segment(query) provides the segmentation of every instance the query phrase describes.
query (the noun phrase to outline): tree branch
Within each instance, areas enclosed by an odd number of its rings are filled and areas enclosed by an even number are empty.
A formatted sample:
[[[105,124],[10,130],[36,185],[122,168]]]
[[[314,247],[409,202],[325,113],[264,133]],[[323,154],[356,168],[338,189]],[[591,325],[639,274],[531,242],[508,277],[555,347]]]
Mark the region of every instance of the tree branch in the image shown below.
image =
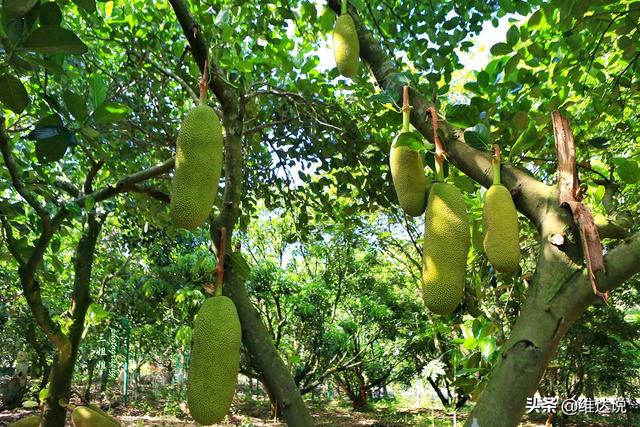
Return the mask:
[[[640,272],[640,262],[637,261],[640,259],[640,232],[636,232],[631,237],[617,245],[614,249],[610,250],[605,257],[606,272],[597,274],[597,279],[600,286],[603,290],[611,290],[616,288],[623,284],[627,279]]]
[[[156,188],[146,185],[139,184],[135,184],[130,190],[134,192],[146,194],[151,197],[157,200],[161,201],[165,203],[170,203],[170,195],[165,193],[161,191]]]
[[[173,169],[175,162],[175,158],[173,157],[159,164],[144,170],[131,174],[120,180],[114,185],[110,185],[104,188],[74,199],[68,202],[68,204],[75,203],[83,207],[85,200],[93,198],[95,202],[103,201],[117,194],[132,190],[136,184],[151,178],[156,177]]]
[[[185,0],[169,0],[191,48],[191,52],[201,72],[204,70],[204,65],[208,55],[208,47],[201,30],[199,26],[193,17]],[[234,91],[224,77],[224,71],[211,61],[208,61],[210,70],[210,78],[209,86],[221,104],[225,115],[231,111],[237,111],[239,100]]]
[[[20,174],[12,154],[8,138],[5,131],[4,117],[0,115],[0,149],[1,149],[5,164],[10,174],[13,186],[20,195],[36,212],[43,221],[49,221],[49,215],[31,192],[27,190],[20,178]]]

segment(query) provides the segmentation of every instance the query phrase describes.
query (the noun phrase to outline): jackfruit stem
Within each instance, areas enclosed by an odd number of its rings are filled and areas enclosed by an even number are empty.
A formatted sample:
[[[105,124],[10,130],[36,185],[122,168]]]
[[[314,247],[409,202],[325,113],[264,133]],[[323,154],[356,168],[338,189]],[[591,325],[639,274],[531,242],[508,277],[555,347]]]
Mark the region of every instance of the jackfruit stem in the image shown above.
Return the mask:
[[[494,155],[492,159],[493,181],[493,185],[501,185],[501,169],[500,152],[500,148],[498,144],[494,144]]]
[[[226,227],[221,227],[219,233],[220,233],[219,248],[217,248],[218,261],[217,265],[215,269],[216,276],[216,284],[214,296],[221,296],[223,287],[224,267],[225,258],[226,250]]]
[[[206,105],[207,103],[208,76],[208,60],[205,59],[202,76],[199,82],[199,105]]]
[[[347,0],[342,0],[341,7],[341,15],[347,14],[348,2]]]
[[[435,162],[436,176],[435,180],[439,182],[443,182],[444,180],[444,157],[436,152],[435,157],[434,155]]]
[[[403,88],[403,105],[401,111],[402,111],[403,119],[402,132],[410,132],[410,115],[411,107],[409,103],[409,86],[405,85]]]

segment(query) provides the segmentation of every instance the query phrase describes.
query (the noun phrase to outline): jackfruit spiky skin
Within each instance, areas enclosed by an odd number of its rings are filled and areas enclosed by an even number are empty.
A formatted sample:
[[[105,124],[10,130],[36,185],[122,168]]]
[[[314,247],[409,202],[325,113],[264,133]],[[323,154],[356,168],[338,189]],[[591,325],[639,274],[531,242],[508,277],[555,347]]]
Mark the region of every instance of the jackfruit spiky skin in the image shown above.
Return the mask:
[[[518,269],[520,260],[519,231],[517,213],[509,190],[502,185],[492,185],[486,193],[483,209],[484,237],[483,244],[488,260],[497,271],[509,274],[513,273]]]
[[[343,14],[337,18],[333,34],[333,49],[337,67],[341,75],[345,77],[352,78],[357,74],[359,63],[359,42],[354,22],[351,16],[347,14]]]
[[[182,122],[176,144],[175,174],[173,179],[171,193],[171,215],[174,222],[177,226],[190,230],[201,225],[210,213],[216,196],[222,168],[222,132],[219,120],[213,109],[205,105],[200,105],[190,110]]]
[[[74,427],[120,427],[120,424],[112,419],[103,415],[96,411],[84,406],[78,406],[73,411],[71,416]]]
[[[222,421],[228,412],[235,392],[240,360],[241,326],[235,306],[231,300],[224,296],[214,296],[206,300],[199,310],[194,323],[192,348],[188,373],[187,400],[190,412],[194,420],[202,425],[209,425]]]
[[[8,427],[37,427],[40,425],[41,417],[37,415],[32,415],[20,419],[13,423],[8,425]]]
[[[465,277],[467,258],[470,245],[470,235],[465,202],[463,196],[458,188],[451,184],[438,182],[433,184],[430,190],[426,209],[424,243],[423,248],[423,299],[428,309],[437,314],[443,315],[452,313],[463,299],[464,295]]]
[[[395,147],[392,145],[390,151],[390,166],[392,178],[396,194],[400,205],[404,212],[409,215],[415,217],[422,215],[425,210],[427,199],[427,183],[422,158],[418,152],[405,146]]]

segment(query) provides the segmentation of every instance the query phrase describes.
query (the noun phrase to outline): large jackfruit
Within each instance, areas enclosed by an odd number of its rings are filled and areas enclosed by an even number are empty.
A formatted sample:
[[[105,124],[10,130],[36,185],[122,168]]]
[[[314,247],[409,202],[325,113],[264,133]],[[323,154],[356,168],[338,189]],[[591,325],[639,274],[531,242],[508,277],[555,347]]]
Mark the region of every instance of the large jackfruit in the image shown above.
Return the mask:
[[[333,34],[333,49],[337,67],[341,75],[345,77],[352,78],[357,74],[359,63],[359,42],[353,19],[349,14],[342,14],[337,18]]]
[[[424,166],[420,153],[405,146],[393,147],[404,135],[411,135],[403,132],[396,139],[392,145],[390,151],[390,166],[392,178],[396,194],[400,205],[406,214],[416,217],[422,215],[424,212],[427,200],[427,180],[424,171]]]
[[[493,184],[486,193],[483,209],[484,237],[483,246],[489,261],[497,271],[510,274],[515,272],[518,268],[520,260],[519,231],[517,213],[509,190],[501,184]]]
[[[192,229],[201,225],[210,213],[216,196],[222,168],[222,132],[219,120],[213,109],[205,105],[199,105],[188,112],[182,123],[177,140],[176,148],[175,172],[171,192],[171,215],[175,224],[186,229]]]
[[[8,427],[37,427],[40,425],[41,417],[38,415],[32,415],[20,419],[13,423],[8,425]]]
[[[209,425],[222,421],[229,410],[236,388],[240,359],[241,327],[236,309],[232,301],[224,296],[214,296],[205,301],[198,312],[194,325],[192,348],[188,373],[187,400],[190,412],[194,420],[203,425]]]
[[[467,258],[470,245],[470,234],[465,203],[463,196],[458,188],[451,184],[438,182],[432,185],[429,194],[426,211],[423,253],[423,299],[428,309],[437,314],[449,314],[453,312],[462,300],[464,296],[465,277]]]
[[[78,406],[73,411],[71,416],[74,427],[120,427],[120,424],[110,417],[105,416],[94,410],[84,406]]]

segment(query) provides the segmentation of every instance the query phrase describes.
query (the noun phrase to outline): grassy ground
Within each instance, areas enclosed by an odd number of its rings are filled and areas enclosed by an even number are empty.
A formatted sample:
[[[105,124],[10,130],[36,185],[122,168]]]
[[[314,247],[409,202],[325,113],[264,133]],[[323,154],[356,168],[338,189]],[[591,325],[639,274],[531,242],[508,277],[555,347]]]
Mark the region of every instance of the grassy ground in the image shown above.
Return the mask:
[[[314,402],[309,401],[308,405],[314,419],[314,424],[321,427],[358,426],[381,427],[401,427],[405,426],[432,427],[454,426],[452,414],[446,414],[442,410],[416,409],[397,401],[385,401],[373,403],[367,411],[353,412],[347,402],[338,401],[322,402],[318,401]],[[196,426],[181,409],[180,405],[170,404],[170,402],[141,400],[126,408],[117,408],[112,412],[117,416],[124,427],[151,426]],[[261,400],[243,400],[234,402],[233,413],[223,426],[261,427],[266,426],[273,427],[287,425],[270,419],[268,402]],[[625,417],[619,418],[589,417],[558,417],[554,425],[565,427],[640,427],[640,415],[635,415],[634,420],[630,420]],[[9,423],[34,412],[19,410],[0,412],[0,426],[5,426]],[[527,427],[540,427],[545,425],[546,416],[525,419],[520,426]],[[457,414],[457,425],[463,425],[465,413]]]

